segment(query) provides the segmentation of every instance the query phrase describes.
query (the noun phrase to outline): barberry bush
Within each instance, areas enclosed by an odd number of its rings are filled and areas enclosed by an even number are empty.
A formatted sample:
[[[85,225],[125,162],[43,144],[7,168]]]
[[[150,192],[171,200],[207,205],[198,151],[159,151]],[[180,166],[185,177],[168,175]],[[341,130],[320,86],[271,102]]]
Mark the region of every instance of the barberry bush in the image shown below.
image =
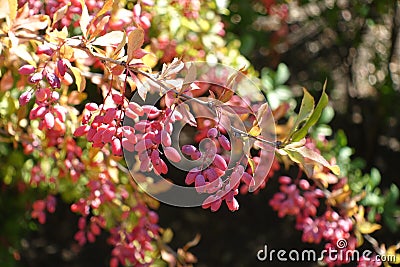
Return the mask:
[[[1,58],[0,107],[1,200],[5,211],[21,210],[15,215],[4,213],[1,256],[10,263],[20,258],[19,249],[23,229],[32,228],[32,221],[45,224],[48,213],[57,212],[57,202],[64,202],[79,217],[74,238],[79,246],[94,242],[105,231],[112,249],[109,259],[109,266],[190,266],[198,261],[188,250],[200,241],[197,237],[181,248],[171,248],[168,244],[172,237],[170,229],[160,226],[157,211],[160,202],[180,206],[201,206],[214,212],[224,208],[234,211],[239,209],[238,194],[256,194],[268,186],[268,180],[276,178],[281,186],[268,202],[280,217],[291,216],[295,218],[294,228],[302,232],[302,242],[321,244],[327,248],[353,252],[367,240],[377,255],[393,256],[385,265],[400,263],[399,244],[381,244],[370,235],[385,225],[395,232],[399,226],[396,217],[399,189],[394,183],[385,194],[378,187],[381,178],[378,169],[362,175],[350,159],[352,153],[342,132],[333,134],[327,131],[331,113],[325,82],[318,101],[305,89],[297,113],[295,100],[285,83],[289,76],[286,65],[280,64],[276,72],[269,70],[259,74],[239,51],[240,42],[227,36],[221,16],[229,11],[218,1],[84,1],[24,1],[8,0],[0,10],[0,44]],[[384,264],[371,258],[359,258],[358,266],[380,266]],[[348,263],[348,259],[333,260],[327,257],[322,261],[330,267]],[[274,9],[284,20],[286,7],[280,5]],[[17,230],[10,225],[17,220],[20,225]],[[298,173],[296,177],[290,177],[293,169]]]

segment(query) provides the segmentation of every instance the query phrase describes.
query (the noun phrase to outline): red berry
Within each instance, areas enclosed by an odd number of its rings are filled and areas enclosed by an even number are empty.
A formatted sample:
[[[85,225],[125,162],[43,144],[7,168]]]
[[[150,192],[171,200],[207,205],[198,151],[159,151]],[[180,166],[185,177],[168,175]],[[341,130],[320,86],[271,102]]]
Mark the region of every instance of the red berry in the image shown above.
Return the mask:
[[[167,158],[168,159],[174,162],[179,162],[181,161],[181,157],[179,153],[175,148],[171,147],[164,147],[164,153]]]
[[[35,71],[35,67],[31,65],[24,65],[20,67],[18,71],[19,73],[19,74],[23,75],[27,75],[31,74]]]
[[[216,128],[212,128],[208,130],[207,135],[208,138],[213,138],[217,137],[218,133],[218,130]]]
[[[31,91],[27,91],[23,93],[22,93],[20,97],[19,98],[19,102],[20,106],[23,106],[27,104],[30,100],[32,96],[32,95]]]
[[[230,149],[231,151],[231,146],[230,142],[226,136],[222,135],[220,135],[219,137],[218,135],[218,140],[220,144],[224,149],[229,151]]]

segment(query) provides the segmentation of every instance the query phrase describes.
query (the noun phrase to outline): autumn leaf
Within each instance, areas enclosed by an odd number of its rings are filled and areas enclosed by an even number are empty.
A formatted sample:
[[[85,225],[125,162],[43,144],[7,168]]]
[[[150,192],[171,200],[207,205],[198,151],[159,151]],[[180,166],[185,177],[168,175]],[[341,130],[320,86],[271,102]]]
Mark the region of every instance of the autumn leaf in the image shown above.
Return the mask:
[[[122,43],[125,36],[124,32],[120,31],[112,31],[108,33],[107,33],[104,35],[99,37],[93,42],[92,43],[93,45],[104,46],[111,46],[113,45]]]
[[[54,28],[54,25],[63,18],[68,10],[68,9],[71,4],[70,2],[66,5],[58,9],[57,10],[53,15],[53,18],[51,27]]]
[[[312,171],[311,167],[316,164],[320,164],[325,167],[331,170],[334,174],[338,175],[340,174],[340,170],[338,166],[336,165],[332,165],[320,154],[304,146],[300,147],[296,147],[290,148],[286,147],[283,149],[294,162],[302,164],[306,169],[304,170],[306,171],[308,176],[312,176]]]
[[[82,74],[80,69],[76,67],[71,67],[71,71],[72,71],[75,77],[75,84],[76,82],[78,92],[83,92],[85,88],[86,84],[86,80],[85,78]]]
[[[90,18],[87,7],[84,0],[81,0],[82,11],[81,16],[79,22],[80,27],[83,35],[86,39],[87,37],[87,32],[88,26],[90,22]]]
[[[128,57],[127,60],[128,65],[130,62],[134,57],[134,56],[133,52],[138,49],[143,45],[144,39],[144,33],[143,29],[139,28],[137,28],[135,29],[129,33],[128,38],[128,42],[127,55]]]
[[[8,0],[9,14],[10,20],[12,21],[16,18],[18,6],[18,1],[16,0]]]

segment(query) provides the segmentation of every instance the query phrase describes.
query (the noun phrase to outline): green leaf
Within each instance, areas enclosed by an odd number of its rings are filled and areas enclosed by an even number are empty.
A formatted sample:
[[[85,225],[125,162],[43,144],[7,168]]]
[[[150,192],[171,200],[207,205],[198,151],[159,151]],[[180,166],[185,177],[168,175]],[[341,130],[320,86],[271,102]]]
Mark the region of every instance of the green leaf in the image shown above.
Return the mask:
[[[320,164],[325,167],[331,170],[335,175],[339,175],[340,173],[340,168],[336,165],[332,165],[320,154],[304,146],[301,147],[285,148],[284,151],[288,153],[289,157],[294,161],[298,163],[301,163],[306,169],[306,173],[310,174],[309,170],[307,169],[311,166],[310,165],[314,166],[316,164]]]
[[[326,85],[326,81],[323,88],[323,91],[320,99],[315,109],[312,113],[309,118],[304,125],[300,129],[293,133],[291,140],[294,142],[298,141],[305,137],[307,134],[309,129],[317,122],[321,115],[324,108],[327,106],[328,102],[328,97],[325,91]]]
[[[303,87],[304,94],[300,108],[300,110],[295,122],[289,134],[288,141],[292,140],[292,136],[298,128],[300,124],[309,119],[312,114],[314,110],[314,100],[310,93],[304,88]],[[301,139],[303,138],[299,138],[297,141]]]

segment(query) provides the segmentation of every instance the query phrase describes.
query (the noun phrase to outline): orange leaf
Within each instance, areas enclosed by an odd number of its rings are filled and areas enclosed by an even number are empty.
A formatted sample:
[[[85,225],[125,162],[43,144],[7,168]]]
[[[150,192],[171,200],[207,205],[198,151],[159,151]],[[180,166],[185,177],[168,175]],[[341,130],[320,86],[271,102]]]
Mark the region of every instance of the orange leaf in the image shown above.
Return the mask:
[[[134,54],[133,52],[138,49],[143,45],[144,39],[144,33],[143,29],[139,28],[137,28],[128,34],[128,45],[127,54],[128,56],[127,61],[128,65],[130,61],[134,58]]]
[[[58,9],[57,10],[54,14],[53,17],[53,19],[51,27],[54,27],[55,23],[56,23],[62,19],[65,15],[68,9],[71,4],[70,2],[68,3],[66,3],[68,4]]]

